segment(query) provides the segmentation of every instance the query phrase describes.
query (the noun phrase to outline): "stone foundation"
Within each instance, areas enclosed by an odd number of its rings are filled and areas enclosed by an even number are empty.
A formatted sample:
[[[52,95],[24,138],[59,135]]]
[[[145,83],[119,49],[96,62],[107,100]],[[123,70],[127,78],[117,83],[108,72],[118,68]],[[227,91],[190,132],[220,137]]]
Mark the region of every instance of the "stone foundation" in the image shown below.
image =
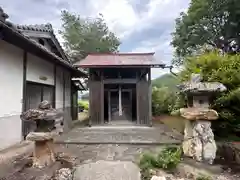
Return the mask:
[[[52,133],[36,132],[31,132],[27,137],[28,140],[34,141],[35,145],[33,155],[33,167],[41,168],[52,165],[56,160],[55,158],[54,149],[53,139],[53,135]]]
[[[211,128],[211,122],[209,121],[190,121],[186,120],[185,123],[184,137],[183,146],[183,151],[185,156],[191,157],[197,160],[198,161],[206,161],[211,164],[212,164],[216,156],[216,151],[217,149],[216,144],[214,139],[214,135]]]

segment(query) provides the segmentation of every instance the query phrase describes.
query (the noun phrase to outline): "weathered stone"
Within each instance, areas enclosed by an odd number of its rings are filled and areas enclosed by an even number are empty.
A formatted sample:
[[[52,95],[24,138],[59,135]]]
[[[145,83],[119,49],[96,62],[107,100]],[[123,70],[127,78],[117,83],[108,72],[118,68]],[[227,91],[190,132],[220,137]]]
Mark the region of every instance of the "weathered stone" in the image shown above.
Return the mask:
[[[52,140],[47,140],[49,141],[35,141],[35,147],[33,155],[33,167],[42,168],[51,165],[56,161],[54,153],[53,145],[54,145]]]
[[[73,180],[104,180],[108,179],[121,180],[125,179],[128,180],[139,180],[141,179],[140,170],[134,163],[126,161],[99,161],[95,163],[84,164],[77,167],[74,173],[74,177]]]
[[[66,166],[70,168],[74,167],[76,165],[76,161],[77,157],[71,155],[66,153],[60,152],[56,153],[55,152],[55,156],[56,160],[61,162],[66,168]]]
[[[73,178],[72,170],[68,168],[61,168],[61,169],[57,171],[55,178],[57,180],[72,180]]]
[[[218,119],[218,114],[215,110],[204,108],[181,108],[180,111],[181,116],[187,119],[188,120],[214,120]]]
[[[177,86],[180,90],[182,92],[187,93],[204,92],[222,92],[226,90],[226,87],[222,84],[218,82],[202,82],[202,76],[201,78],[200,74],[192,74],[190,81]]]
[[[239,165],[240,165],[240,148],[239,144],[230,143],[224,142],[226,143],[219,143],[217,144],[218,150],[217,152],[218,156],[222,157],[226,161],[230,163],[235,163]]]
[[[165,171],[158,169],[156,173],[156,176],[163,177],[165,177],[167,179],[174,179],[176,178],[172,175],[174,174],[170,174]]]
[[[206,161],[211,164],[212,164],[216,156],[217,146],[216,148],[216,143],[214,139],[214,135],[211,128],[211,122],[207,121],[197,121],[194,123],[193,134],[193,146],[194,158],[199,161],[205,160]]]
[[[55,135],[54,133],[46,132],[31,132],[27,135],[26,139],[32,141],[44,141],[53,139],[54,135]]]
[[[181,116],[188,120],[185,124],[184,136],[183,147],[183,151],[186,156],[192,157],[198,161],[202,161],[202,160],[206,161],[211,164],[212,164],[216,156],[216,151],[217,149],[216,144],[214,139],[214,135],[211,128],[211,120],[218,120],[218,113],[214,110],[209,108],[210,103],[209,100],[213,92],[221,92],[226,90],[226,88],[223,84],[216,82],[202,82],[202,77],[198,74],[192,74],[191,80],[178,86],[181,92],[185,93],[187,97],[188,101],[188,108],[181,108],[179,111]]]
[[[53,133],[37,132],[32,132],[28,134],[27,139],[35,142],[35,144],[33,156],[33,166],[38,168],[42,168],[46,166],[51,165],[54,161],[55,163],[55,157],[53,147]]]
[[[20,115],[20,118],[24,121],[32,121],[36,122],[36,129],[33,131],[44,132],[50,132],[54,130],[55,128],[55,123],[58,123],[59,125],[59,121],[62,121],[63,113],[63,112],[57,110],[51,107],[51,104],[47,101],[42,101],[37,109],[30,109]]]
[[[192,145],[193,143],[193,123],[191,121],[187,120],[185,120],[184,136],[184,139],[182,145],[184,155],[189,157],[193,157]]]
[[[176,172],[182,177],[189,179],[196,179],[200,177],[208,177],[212,179],[216,179],[215,177],[222,173],[222,169],[220,166],[214,165],[207,165],[203,163],[197,162],[191,159],[184,159],[184,161],[178,164],[178,165],[176,168]]]
[[[166,180],[166,177],[162,176],[154,176],[150,179],[153,180]]]
[[[47,109],[48,109],[52,108],[51,103],[45,100],[41,102],[38,107],[40,109],[44,109],[42,110]]]

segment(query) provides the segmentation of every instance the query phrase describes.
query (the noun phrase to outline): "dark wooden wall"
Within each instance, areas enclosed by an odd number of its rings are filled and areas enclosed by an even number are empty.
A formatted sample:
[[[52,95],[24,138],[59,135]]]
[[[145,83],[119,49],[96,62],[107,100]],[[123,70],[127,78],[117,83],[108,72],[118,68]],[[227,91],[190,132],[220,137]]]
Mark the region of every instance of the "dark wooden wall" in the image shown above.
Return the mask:
[[[138,81],[137,84],[136,89],[137,93],[137,123],[141,125],[149,125],[150,118],[149,115],[149,95],[148,97],[149,88],[148,81],[141,79],[143,80]]]
[[[136,73],[137,75],[136,80],[134,84],[136,84],[136,104],[137,124],[144,125],[151,125],[152,123],[151,110],[151,77],[150,68],[139,68],[138,72]],[[90,125],[104,124],[104,81],[102,72],[98,69],[90,69],[89,74],[90,74],[89,85],[89,105]],[[148,74],[148,78],[147,79],[146,74]]]
[[[90,125],[103,124],[104,122],[104,88],[102,79],[99,74],[97,75],[92,72],[92,70],[90,70],[89,89],[89,114],[90,122],[89,120]]]
[[[152,97],[151,78],[151,72],[150,68],[145,71],[148,75],[148,77],[144,76],[138,76],[138,80],[136,86],[136,91],[137,115],[137,123],[141,125],[147,125],[151,126],[152,124],[152,102],[151,104],[152,98],[150,97]]]

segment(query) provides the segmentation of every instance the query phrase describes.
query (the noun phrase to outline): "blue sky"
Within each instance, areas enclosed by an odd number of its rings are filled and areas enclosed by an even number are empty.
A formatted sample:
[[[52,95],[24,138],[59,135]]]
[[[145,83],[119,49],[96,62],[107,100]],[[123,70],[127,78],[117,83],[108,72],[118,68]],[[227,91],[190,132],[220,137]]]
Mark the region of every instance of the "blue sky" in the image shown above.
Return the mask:
[[[60,12],[64,9],[78,14],[85,17],[94,17],[101,13],[104,17],[110,29],[120,38],[122,43],[120,47],[120,51],[125,52],[155,52],[157,60],[161,61],[169,65],[171,62],[173,49],[170,45],[171,37],[171,33],[174,30],[175,20],[181,12],[187,9],[190,0],[23,0],[19,1],[13,0],[1,0],[0,5],[10,17],[9,20],[15,23],[22,24],[43,24],[48,22],[52,24],[60,41],[63,41],[57,33],[61,26]],[[156,69],[152,69],[152,77],[155,78],[169,71],[168,70]]]

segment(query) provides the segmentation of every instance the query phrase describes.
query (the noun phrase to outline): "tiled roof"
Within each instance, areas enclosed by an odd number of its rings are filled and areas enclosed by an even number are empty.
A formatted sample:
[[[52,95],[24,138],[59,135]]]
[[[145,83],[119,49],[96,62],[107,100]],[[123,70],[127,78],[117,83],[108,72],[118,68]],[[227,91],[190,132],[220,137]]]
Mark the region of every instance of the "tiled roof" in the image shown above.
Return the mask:
[[[226,90],[226,87],[222,84],[218,82],[204,82],[196,83],[186,82],[188,83],[184,83],[180,85],[178,85],[178,89],[179,88],[181,92],[185,92],[185,93],[189,92],[191,93],[196,92],[194,93],[201,92],[222,92]]]
[[[191,79],[189,82],[186,82],[182,84],[177,86],[181,92],[188,93],[188,92],[192,93],[203,92],[222,92],[226,90],[226,87],[222,84],[218,82],[202,82],[202,76],[201,78],[200,74],[192,74]]]
[[[43,24],[27,25],[15,25],[15,29],[16,28],[20,30],[29,30],[33,31],[48,32],[53,32],[53,29],[51,24],[49,23],[47,24]]]
[[[96,67],[103,66],[101,67],[112,66],[155,66],[153,65],[159,66],[163,66],[165,65],[161,62],[156,61],[155,56],[154,58],[154,53],[113,53],[103,54],[99,53],[101,54],[91,54],[89,55],[84,59],[76,63],[75,62],[75,66],[82,67]]]
[[[13,25],[17,30],[21,32],[21,31],[25,32],[23,31],[30,31],[43,32],[50,33],[51,36],[52,34],[52,39],[53,37],[56,43],[57,48],[59,48],[59,50],[62,55],[65,59],[65,60],[69,61],[69,60],[64,51],[61,45],[57,39],[51,24],[49,23],[45,24],[41,24],[29,25]]]
[[[0,6],[0,25],[1,25],[9,31],[10,31],[23,39],[33,44],[33,46],[35,46],[37,47],[57,60],[61,63],[65,65],[75,71],[78,71],[85,75],[87,74],[81,71],[80,71],[73,67],[72,63],[66,61],[52,52],[48,49],[39,43],[32,39],[26,36],[22,33],[21,34],[21,30],[26,29],[45,32],[53,32],[52,28],[53,27],[49,24],[44,25],[24,26],[16,25],[6,20],[8,17],[9,16],[5,13],[4,12],[2,8]],[[55,35],[53,33],[51,34]]]

